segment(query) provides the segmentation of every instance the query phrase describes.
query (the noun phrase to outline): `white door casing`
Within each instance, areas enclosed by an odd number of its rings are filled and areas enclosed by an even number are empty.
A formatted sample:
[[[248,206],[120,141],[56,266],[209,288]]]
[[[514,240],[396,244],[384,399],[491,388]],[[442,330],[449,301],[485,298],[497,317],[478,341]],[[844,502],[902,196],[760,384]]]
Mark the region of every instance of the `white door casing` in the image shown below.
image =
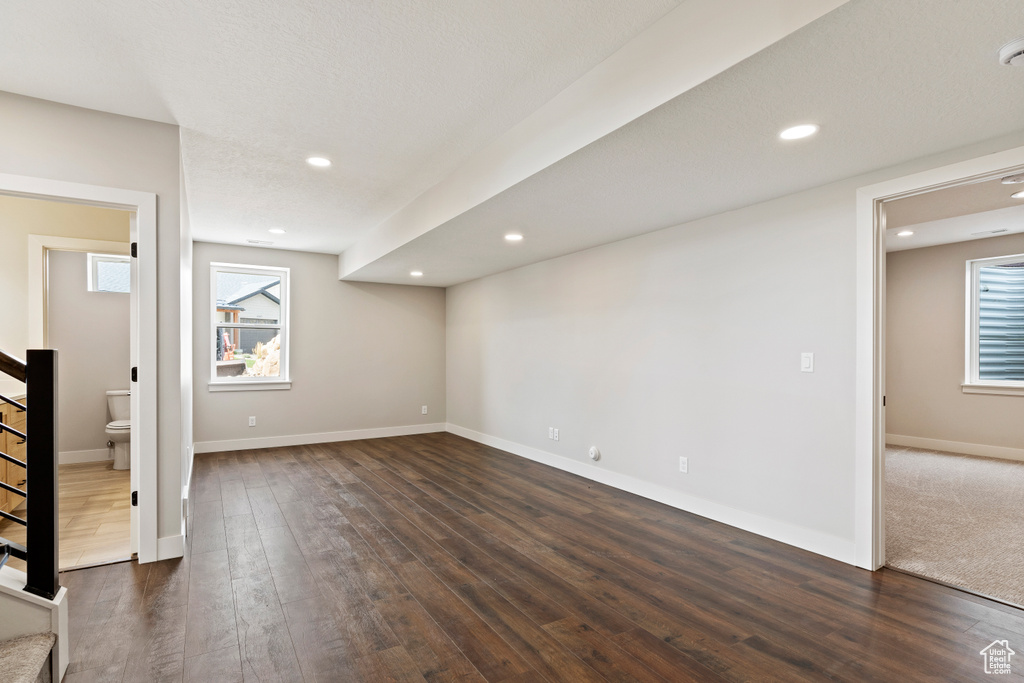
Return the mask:
[[[1024,146],[890,180],[861,188],[857,191],[857,252],[855,462],[855,565],[874,571],[885,564],[884,489],[885,416],[883,404],[885,382],[885,202],[971,182],[978,182],[1020,172],[1024,167]]]
[[[132,366],[138,368],[138,383],[132,383],[131,474],[132,490],[138,492],[138,507],[132,510],[132,546],[142,563],[158,560],[157,545],[157,309],[156,194],[144,192],[9,174],[0,174],[0,194],[126,210],[131,212],[131,241],[137,244],[138,256],[132,263],[131,330],[130,352]],[[29,265],[30,282],[37,283],[29,288],[29,345],[42,349],[45,334],[43,318],[45,287],[43,249],[39,243],[30,240],[30,255],[34,247],[39,250],[38,258],[33,253]],[[56,241],[61,238],[45,238]]]

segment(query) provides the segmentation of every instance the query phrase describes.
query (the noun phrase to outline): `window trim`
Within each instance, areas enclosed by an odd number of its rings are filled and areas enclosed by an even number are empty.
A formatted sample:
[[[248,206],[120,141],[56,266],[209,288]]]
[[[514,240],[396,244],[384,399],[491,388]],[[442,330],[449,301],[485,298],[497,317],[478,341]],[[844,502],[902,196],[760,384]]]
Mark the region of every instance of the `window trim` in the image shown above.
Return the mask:
[[[97,288],[98,278],[97,268],[99,263],[104,262],[121,263],[125,263],[131,266],[131,257],[127,254],[118,254],[95,252],[87,252],[87,291],[95,293],[130,293],[130,284],[129,290],[124,292],[112,290],[103,290]]]
[[[276,377],[240,377],[218,378],[216,372],[216,346],[209,347],[209,334],[206,334],[210,376],[208,387],[209,392],[267,390],[286,390],[291,388],[290,366],[289,362],[290,350],[290,268],[215,262],[210,262],[210,272],[209,331],[214,331],[219,327],[230,327],[234,329],[257,329],[278,328],[281,340],[280,374]],[[280,277],[280,316],[276,325],[263,325],[244,323],[225,323],[218,321],[216,276],[218,272],[260,274]]]
[[[1024,254],[1013,254],[1003,256],[966,260],[966,300],[965,379],[962,385],[962,392],[966,394],[988,394],[1024,396],[1024,380],[980,380],[980,299],[979,284],[981,267],[996,266],[1006,263],[1016,263],[1024,260]]]

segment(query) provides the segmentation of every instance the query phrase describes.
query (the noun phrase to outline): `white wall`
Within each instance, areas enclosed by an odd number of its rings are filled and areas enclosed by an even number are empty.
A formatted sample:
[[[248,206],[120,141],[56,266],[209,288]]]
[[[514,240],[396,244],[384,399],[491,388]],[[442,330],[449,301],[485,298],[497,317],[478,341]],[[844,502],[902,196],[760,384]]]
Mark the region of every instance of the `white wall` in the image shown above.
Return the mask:
[[[445,291],[437,288],[340,282],[337,278],[337,256],[196,242],[194,246],[194,391],[196,448],[198,452],[344,439],[363,434],[362,430],[385,430],[404,427],[420,432],[445,421]],[[210,355],[213,339],[210,322],[210,262],[220,262],[290,268],[290,357],[291,389],[274,391],[209,392]],[[257,427],[246,426],[250,415],[257,416]],[[421,415],[421,405],[428,405],[428,415]]]
[[[964,394],[960,386],[964,382],[966,285],[966,260],[1024,253],[1024,234],[1011,235],[891,253],[887,256],[886,421],[888,434],[896,436],[893,442],[907,441],[904,437],[937,440],[958,444],[1004,448],[1024,449],[1024,396]],[[982,454],[984,450],[972,449],[974,453]],[[962,445],[945,448],[964,449]]]
[[[156,361],[158,384],[158,536],[176,536],[181,533],[182,375],[182,307],[191,306],[191,300],[180,300],[183,250],[190,236],[184,234],[180,220],[179,131],[177,126],[108,114],[0,92],[0,173],[4,173],[157,193],[158,329],[159,346]]]
[[[101,451],[95,459],[105,459],[107,449],[105,428],[109,420],[105,394],[107,390],[128,389],[130,376],[129,324],[130,312],[128,293],[90,292],[87,287],[87,255],[83,252],[50,251],[48,267],[48,345],[59,352],[59,449],[64,459],[67,452]]]
[[[1021,144],[1019,135],[956,151],[452,287],[447,296],[447,407],[453,431],[749,530],[849,562],[854,562],[855,266],[856,188]],[[815,373],[800,372],[800,352],[815,353]],[[601,450],[601,460],[591,464],[586,452],[592,444]],[[679,456],[689,457],[689,474],[679,473]],[[561,429],[558,443],[546,437],[551,426]]]

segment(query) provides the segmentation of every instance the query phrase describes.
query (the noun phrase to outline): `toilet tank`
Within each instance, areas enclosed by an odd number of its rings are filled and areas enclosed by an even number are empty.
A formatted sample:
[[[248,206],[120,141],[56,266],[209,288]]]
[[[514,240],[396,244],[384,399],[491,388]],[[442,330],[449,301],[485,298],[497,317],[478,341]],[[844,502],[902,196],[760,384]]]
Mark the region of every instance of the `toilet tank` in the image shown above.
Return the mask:
[[[109,412],[111,417],[111,421],[126,420],[130,419],[130,390],[113,390],[106,392]]]

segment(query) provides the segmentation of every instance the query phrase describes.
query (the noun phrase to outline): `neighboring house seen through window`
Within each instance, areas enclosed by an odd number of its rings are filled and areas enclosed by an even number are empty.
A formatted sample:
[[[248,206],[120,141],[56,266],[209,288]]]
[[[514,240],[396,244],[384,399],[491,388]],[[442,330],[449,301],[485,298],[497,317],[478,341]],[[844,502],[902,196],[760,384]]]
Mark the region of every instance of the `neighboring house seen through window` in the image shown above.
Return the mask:
[[[964,390],[988,393],[1024,393],[1024,254],[968,261],[968,313],[967,366]]]
[[[218,263],[211,265],[211,300],[213,337],[211,347],[211,390],[282,389],[289,387],[288,362],[288,307],[289,269]]]

